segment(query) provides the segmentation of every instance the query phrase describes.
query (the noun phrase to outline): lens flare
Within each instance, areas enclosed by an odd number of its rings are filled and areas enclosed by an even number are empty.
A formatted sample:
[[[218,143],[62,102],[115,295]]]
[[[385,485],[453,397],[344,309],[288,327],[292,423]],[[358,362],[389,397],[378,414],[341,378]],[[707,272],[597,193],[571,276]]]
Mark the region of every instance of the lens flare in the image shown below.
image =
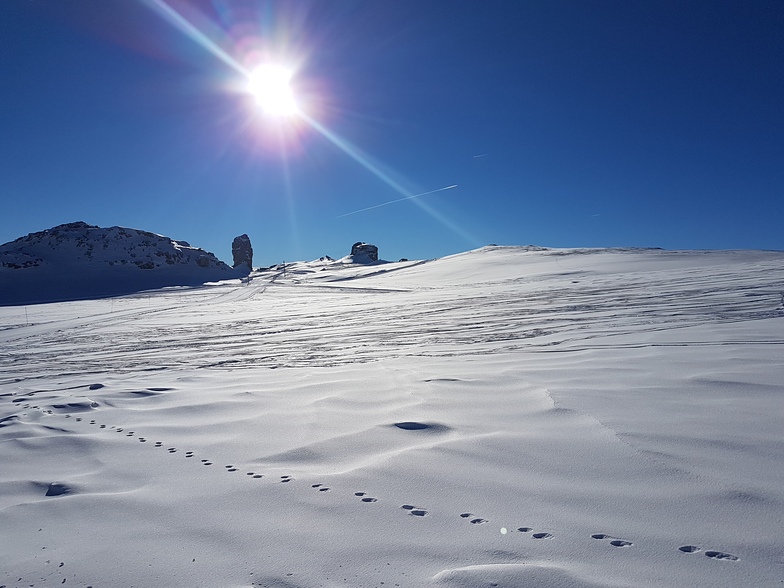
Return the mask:
[[[172,7],[166,0],[140,0],[190,39],[212,54],[241,75],[245,82],[244,90],[256,99],[266,117],[258,126],[263,136],[262,143],[277,143],[281,157],[287,165],[287,149],[297,143],[297,138],[305,131],[315,131],[401,196],[401,198],[342,215],[346,216],[398,202],[408,200],[442,224],[474,246],[478,245],[478,240],[439,212],[420,200],[420,196],[454,188],[454,185],[413,195],[394,178],[395,174],[371,158],[347,140],[317,121],[310,112],[313,101],[306,98],[304,106],[299,101],[291,85],[293,70],[280,64],[293,62],[279,57],[294,55],[287,43],[266,50],[248,49],[257,45],[262,36],[250,35],[243,44],[245,51],[240,51],[243,55],[236,56],[220,45],[220,27],[208,20],[197,25]],[[258,66],[258,58],[263,59],[263,65]],[[246,122],[250,125],[253,121],[252,117]]]

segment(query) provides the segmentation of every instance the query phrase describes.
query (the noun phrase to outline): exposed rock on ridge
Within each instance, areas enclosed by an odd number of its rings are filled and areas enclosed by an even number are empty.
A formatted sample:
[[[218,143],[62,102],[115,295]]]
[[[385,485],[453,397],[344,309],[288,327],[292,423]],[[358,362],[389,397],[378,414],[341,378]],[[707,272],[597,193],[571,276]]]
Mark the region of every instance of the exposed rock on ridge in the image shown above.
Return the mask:
[[[363,242],[357,242],[352,247],[350,256],[355,263],[370,263],[378,261],[378,248],[374,245]]]
[[[249,271],[252,270],[252,261],[253,251],[250,240],[247,234],[243,234],[234,238],[232,244],[233,267],[237,268],[244,265]]]

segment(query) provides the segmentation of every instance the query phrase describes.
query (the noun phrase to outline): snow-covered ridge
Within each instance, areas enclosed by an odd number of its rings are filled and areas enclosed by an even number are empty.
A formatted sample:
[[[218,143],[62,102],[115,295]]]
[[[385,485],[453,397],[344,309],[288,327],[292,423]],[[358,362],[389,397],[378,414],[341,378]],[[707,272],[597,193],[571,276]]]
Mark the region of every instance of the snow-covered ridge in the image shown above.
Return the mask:
[[[206,282],[238,278],[248,273],[248,268],[233,268],[221,261],[213,254],[188,243],[146,231],[118,226],[103,228],[79,221],[56,226],[50,229],[30,234],[0,246],[0,305],[103,297],[168,286],[202,284]]]
[[[61,225],[25,236],[0,246],[0,263],[4,268],[21,269],[43,266],[86,264],[114,266],[128,265],[147,270],[180,264],[225,270],[232,270],[229,266],[221,261],[213,254],[195,247],[184,241],[177,241],[164,236],[141,230],[116,226],[103,228],[80,221]]]

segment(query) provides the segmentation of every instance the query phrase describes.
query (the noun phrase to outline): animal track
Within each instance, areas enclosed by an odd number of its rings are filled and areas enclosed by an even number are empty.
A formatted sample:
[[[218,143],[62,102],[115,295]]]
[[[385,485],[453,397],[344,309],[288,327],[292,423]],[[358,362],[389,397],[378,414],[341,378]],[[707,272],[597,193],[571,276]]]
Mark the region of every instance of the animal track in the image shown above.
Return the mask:
[[[711,559],[727,561],[739,561],[739,558],[737,556],[723,552],[710,550],[705,552],[705,555]]]
[[[406,504],[401,506],[401,508],[408,511],[411,516],[421,517],[425,517],[429,514],[427,510],[411,505]]]
[[[593,533],[590,538],[597,540],[608,540],[609,545],[618,548],[633,547],[633,542],[602,533]],[[739,556],[715,550],[708,550],[703,553],[710,559],[722,561],[740,561]],[[521,526],[516,529],[520,533],[531,533],[531,537],[535,539],[554,539],[554,534],[547,532],[534,532],[532,527]],[[406,511],[411,516],[423,518],[431,514],[426,509],[409,504],[404,504],[400,508]],[[396,427],[406,430],[419,430],[433,428],[433,425],[412,422],[394,423]],[[459,513],[460,517],[475,525],[484,524],[490,522],[470,512]],[[49,488],[46,496],[55,496],[67,493],[71,490],[63,485],[62,489],[57,485],[53,483],[54,489]],[[359,491],[353,493],[361,502],[370,503],[379,502],[378,498],[369,496],[364,492]],[[694,545],[683,545],[677,548],[680,552],[690,554],[701,552],[701,548]],[[113,425],[99,424],[101,429],[109,429],[119,433],[124,432],[124,428]],[[313,483],[310,487],[320,492],[326,492],[331,490],[322,483]],[[265,476],[249,470],[245,475],[253,479],[260,479]],[[281,483],[288,483],[295,479],[290,475],[283,475],[279,477]],[[239,469],[232,464],[224,465],[227,472],[235,472]],[[213,466],[213,462],[207,459],[200,459],[203,466]],[[185,458],[195,458],[195,451],[185,451]],[[64,417],[68,419],[73,418],[80,423],[83,419],[66,413]],[[168,447],[167,451],[174,454],[179,450],[175,447]],[[154,447],[163,447],[163,441],[155,441]],[[139,436],[138,441],[144,443],[148,441],[145,437]],[[135,435],[135,431],[127,431],[126,436],[131,437]],[[99,423],[93,418],[88,424],[95,425]],[[30,409],[30,404],[23,407]],[[503,528],[502,533],[508,532]]]
[[[633,545],[632,541],[628,541],[621,539],[605,534],[600,533],[590,535],[594,539],[600,540],[611,539],[609,543],[612,547],[620,548],[629,547]]]
[[[473,524],[483,524],[488,522],[487,520],[482,518],[476,517],[473,513],[467,512],[460,514],[461,519],[462,518],[471,518],[470,523]]]

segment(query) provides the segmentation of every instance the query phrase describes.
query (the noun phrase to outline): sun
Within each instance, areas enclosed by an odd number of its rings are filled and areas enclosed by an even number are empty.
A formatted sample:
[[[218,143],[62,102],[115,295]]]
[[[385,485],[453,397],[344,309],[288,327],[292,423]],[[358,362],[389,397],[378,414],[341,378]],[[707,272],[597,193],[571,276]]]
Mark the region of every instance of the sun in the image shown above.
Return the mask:
[[[299,110],[296,98],[290,84],[293,74],[291,70],[281,65],[265,64],[256,68],[249,77],[247,89],[255,98],[257,102],[266,114],[275,117],[287,117],[297,114]]]

